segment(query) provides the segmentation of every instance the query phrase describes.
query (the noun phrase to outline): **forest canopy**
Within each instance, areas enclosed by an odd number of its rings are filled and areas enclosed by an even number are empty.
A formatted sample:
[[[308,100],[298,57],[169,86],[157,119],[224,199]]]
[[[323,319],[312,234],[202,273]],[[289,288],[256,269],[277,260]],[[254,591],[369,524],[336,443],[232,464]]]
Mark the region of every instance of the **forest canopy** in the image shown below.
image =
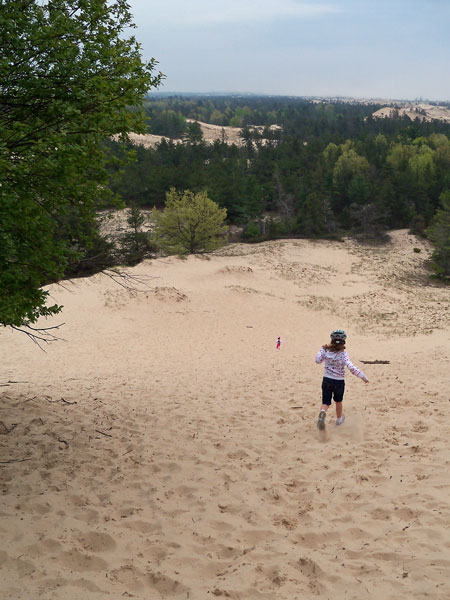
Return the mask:
[[[382,229],[411,227],[414,231],[424,234],[436,212],[441,194],[450,188],[450,124],[442,121],[412,120],[408,117],[376,119],[371,115],[379,106],[346,102],[322,103],[290,98],[175,97],[147,99],[145,106],[149,132],[154,127],[168,137],[153,148],[135,147],[136,161],[128,167],[112,188],[128,203],[136,203],[141,206],[164,206],[166,194],[171,187],[199,192],[204,189],[218,205],[227,209],[229,221],[247,226],[267,212],[282,216],[279,226],[271,229],[272,235],[334,235],[339,231],[378,231]],[[243,144],[228,144],[225,130],[223,139],[207,145],[200,136],[195,140],[186,128],[196,120],[232,124],[240,114]],[[179,126],[175,137],[184,136],[184,143],[175,143],[170,139],[177,122]],[[120,151],[119,146],[110,143],[111,157]],[[164,129],[164,120],[171,123],[169,129]],[[276,123],[280,128],[269,128]]]

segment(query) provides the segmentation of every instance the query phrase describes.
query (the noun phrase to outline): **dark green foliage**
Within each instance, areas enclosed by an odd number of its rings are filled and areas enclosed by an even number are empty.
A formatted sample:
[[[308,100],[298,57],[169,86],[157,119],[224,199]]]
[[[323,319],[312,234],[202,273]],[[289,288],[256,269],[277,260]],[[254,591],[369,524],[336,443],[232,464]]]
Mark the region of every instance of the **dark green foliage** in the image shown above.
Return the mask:
[[[156,114],[155,116],[150,119],[149,128],[150,132],[157,135],[167,136],[172,139],[182,138],[187,131],[188,125],[183,115],[172,110],[166,110]]]
[[[278,219],[270,217],[268,218],[255,219],[249,221],[243,231],[243,239],[252,242],[258,242],[277,239],[287,235],[289,231],[289,227]]]
[[[305,200],[301,205],[297,213],[297,219],[295,227],[295,231],[303,236],[314,237],[325,237],[336,233],[336,224],[334,220],[332,211],[328,201],[319,193],[313,192],[307,195]]]
[[[249,241],[261,241],[262,234],[260,225],[254,221],[249,221],[243,232],[243,238]]]
[[[143,113],[138,109],[147,90],[158,83],[160,76],[151,76],[156,62],[144,64],[140,57],[139,45],[133,37],[125,37],[124,31],[132,25],[128,6],[124,0],[44,0],[40,2],[18,1],[1,3],[0,18],[0,191],[0,324],[19,326],[35,323],[38,317],[58,313],[58,306],[46,306],[47,294],[41,286],[58,280],[87,258],[87,253],[97,257],[100,244],[95,219],[95,210],[110,197],[107,187],[106,157],[101,143],[106,137],[144,129]]]
[[[85,277],[113,267],[117,264],[117,251],[115,243],[101,235],[96,229],[90,231],[90,240],[89,247],[85,248],[78,254],[79,258],[71,261],[66,267],[64,273],[64,278],[68,278]]]
[[[372,203],[362,204],[351,204],[348,210],[353,228],[362,233],[367,238],[371,237],[374,238],[378,236],[383,229],[381,225],[381,218],[377,210],[377,206]]]
[[[154,211],[153,218],[155,222],[155,238],[162,249],[171,254],[199,253],[208,252],[222,246],[226,243],[226,238],[228,227],[224,224],[227,214],[225,209],[219,207],[215,202],[210,199],[205,191],[194,193],[189,190],[178,192],[173,188],[167,193],[165,209],[161,212]]]
[[[410,226],[410,233],[423,237],[426,237],[426,220],[423,214],[416,214],[412,219]]]
[[[433,254],[433,269],[438,277],[445,281],[450,281],[450,189],[441,194],[440,199],[441,204],[436,213],[428,230],[428,235],[435,245],[435,250]]]
[[[149,233],[141,230],[146,222],[146,218],[138,206],[134,205],[128,210],[127,223],[130,229],[119,239],[120,247],[120,254],[126,265],[133,265],[137,264],[143,260],[152,256],[157,250],[156,244],[153,242]]]
[[[194,143],[201,142],[203,138],[203,133],[201,127],[198,122],[194,121],[196,122],[191,122],[187,124],[186,140],[190,142],[190,143]]]

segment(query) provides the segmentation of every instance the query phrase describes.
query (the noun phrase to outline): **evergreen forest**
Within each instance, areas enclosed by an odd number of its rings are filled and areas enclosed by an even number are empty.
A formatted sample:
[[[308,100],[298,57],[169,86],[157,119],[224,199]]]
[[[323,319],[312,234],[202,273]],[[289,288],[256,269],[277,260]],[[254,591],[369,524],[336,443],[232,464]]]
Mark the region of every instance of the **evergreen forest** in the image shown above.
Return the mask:
[[[124,144],[109,141],[111,188],[129,206],[163,208],[167,191],[174,187],[179,190],[204,191],[222,208],[226,208],[229,222],[241,226],[243,240],[256,241],[286,236],[337,237],[345,233],[376,237],[388,229],[407,228],[424,236],[445,195],[450,189],[450,124],[443,121],[414,120],[394,114],[393,118],[373,118],[372,114],[382,105],[342,102],[314,102],[306,99],[282,97],[156,97],[146,98],[145,105],[148,133],[167,136],[155,148],[128,145],[135,157],[122,171],[115,167],[115,158],[124,153]],[[212,144],[205,143],[197,121],[241,128],[242,144],[230,144],[224,129],[222,139]]]

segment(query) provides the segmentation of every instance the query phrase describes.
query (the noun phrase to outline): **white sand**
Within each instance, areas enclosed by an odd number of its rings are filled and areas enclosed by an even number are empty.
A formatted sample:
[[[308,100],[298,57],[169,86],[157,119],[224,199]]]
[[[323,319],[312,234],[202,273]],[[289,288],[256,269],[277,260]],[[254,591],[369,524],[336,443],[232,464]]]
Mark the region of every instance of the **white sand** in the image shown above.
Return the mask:
[[[412,104],[406,103],[399,103],[397,108],[394,106],[386,106],[374,112],[372,116],[376,118],[392,118],[397,110],[399,116],[407,116],[412,120],[418,119],[425,121],[440,120],[450,122],[450,109],[444,106],[432,105],[425,103]]]
[[[187,119],[187,122],[192,123],[197,122],[200,126],[203,136],[203,141],[207,144],[213,144],[217,141],[224,141],[226,144],[242,146],[248,143],[241,137],[242,127],[223,126]],[[175,144],[179,144],[184,143],[184,140],[179,138],[170,139],[170,137],[153,134],[139,134],[131,132],[127,135],[132,144],[144,146],[146,148],[155,148],[162,140],[171,141]],[[250,125],[250,129],[262,134],[266,127]],[[281,126],[277,125],[272,125],[267,128],[272,131],[282,130]],[[268,140],[263,139],[259,142],[264,145]],[[119,136],[113,136],[113,139],[117,140]]]
[[[62,340],[41,351],[22,335],[6,329],[0,333],[2,401],[0,405],[0,598],[25,600],[164,599],[307,600],[311,598],[361,600],[446,599],[450,598],[449,412],[450,290],[428,282],[425,268],[430,249],[427,243],[402,231],[393,233],[391,245],[373,249],[346,242],[282,241],[226,248],[210,257],[168,258],[146,262],[130,272],[152,277],[140,292],[128,292],[103,275],[51,288],[54,299],[64,304]],[[348,374],[344,408],[347,421],[337,429],[329,413],[326,437],[320,437],[316,428],[323,365],[316,366],[313,357],[335,327],[347,329],[349,357],[369,376],[370,385]],[[275,350],[277,336],[284,340],[280,352]],[[383,359],[390,364],[362,364]]]

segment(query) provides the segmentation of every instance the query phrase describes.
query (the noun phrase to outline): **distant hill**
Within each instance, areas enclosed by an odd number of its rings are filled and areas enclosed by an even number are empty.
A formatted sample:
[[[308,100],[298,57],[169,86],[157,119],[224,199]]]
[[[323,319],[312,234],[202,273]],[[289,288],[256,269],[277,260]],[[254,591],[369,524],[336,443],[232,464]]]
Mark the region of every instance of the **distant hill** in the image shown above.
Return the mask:
[[[240,146],[246,143],[241,134],[242,128],[238,127],[222,126],[206,123],[198,122],[202,130],[203,138],[204,142],[208,144],[214,144],[215,140],[223,141],[228,144],[233,144]],[[170,141],[169,136],[164,136],[152,134],[138,134],[130,132],[128,137],[133,144],[143,146],[147,148],[153,148],[163,140]],[[249,126],[250,129],[259,131],[261,133],[265,128],[261,126]],[[271,125],[268,129],[273,131],[281,128],[279,125]],[[183,143],[184,139],[172,139],[171,141],[176,144]],[[188,122],[195,122],[191,119],[187,119]]]
[[[386,106],[372,113],[374,118],[391,118],[395,116],[407,116],[412,120],[419,119],[425,121],[439,120],[447,122],[450,122],[450,109],[445,106],[439,106],[423,103],[413,103],[400,106]]]

